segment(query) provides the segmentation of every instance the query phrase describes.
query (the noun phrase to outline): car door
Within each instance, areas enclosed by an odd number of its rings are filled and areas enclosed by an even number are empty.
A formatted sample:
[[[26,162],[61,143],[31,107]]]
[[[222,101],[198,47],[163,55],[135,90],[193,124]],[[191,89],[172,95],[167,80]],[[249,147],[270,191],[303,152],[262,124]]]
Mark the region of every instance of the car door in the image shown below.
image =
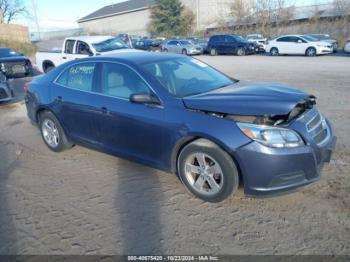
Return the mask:
[[[307,48],[309,44],[309,43],[303,39],[299,37],[293,37],[293,39],[295,47],[293,50],[294,54],[305,54]]]
[[[90,48],[88,44],[82,41],[77,40],[79,41],[76,42],[75,51],[75,58],[73,59],[79,59],[86,58],[93,55],[93,53]]]
[[[65,47],[63,51],[62,58],[63,63],[66,62],[70,61],[75,59],[74,49],[76,45],[76,40],[73,40],[67,39],[65,43]]]
[[[228,54],[235,54],[237,50],[237,46],[238,44],[235,38],[231,36],[225,36],[225,43],[224,52]]]
[[[86,62],[82,63],[78,63],[71,66],[62,73],[54,83],[54,87],[51,94],[54,101],[52,106],[55,114],[59,120],[67,134],[76,141],[80,141],[95,144],[99,142],[99,138],[100,136],[96,124],[98,119],[101,114],[101,108],[99,108],[96,99],[96,94],[94,93],[96,85],[96,74],[97,70],[96,63]]]
[[[177,48],[178,41],[170,41],[167,46],[168,47],[168,51],[174,53],[176,52],[176,48]]]
[[[220,53],[225,53],[227,52],[226,49],[227,51],[225,36],[218,36],[216,44],[217,52]]]
[[[99,120],[99,126],[105,148],[109,151],[138,159],[148,164],[154,165],[162,159],[164,149],[162,143],[165,130],[164,117],[164,110],[162,106],[154,106],[142,104],[138,104],[130,102],[130,96],[133,94],[153,94],[153,92],[146,82],[132,69],[126,65],[118,63],[101,62],[100,73],[100,94],[97,99],[99,106],[105,108],[105,113]]]
[[[286,37],[281,37],[276,40],[277,46],[278,49],[280,54],[287,54],[289,53],[291,48],[290,47],[291,42],[290,44],[290,42],[291,40],[289,36],[284,36]]]

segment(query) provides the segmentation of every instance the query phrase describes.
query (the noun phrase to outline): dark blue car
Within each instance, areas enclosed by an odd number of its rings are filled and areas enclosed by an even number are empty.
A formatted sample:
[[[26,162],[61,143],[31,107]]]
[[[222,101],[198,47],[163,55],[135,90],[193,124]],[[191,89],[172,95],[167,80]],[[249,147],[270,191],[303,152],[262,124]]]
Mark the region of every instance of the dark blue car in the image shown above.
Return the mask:
[[[39,126],[44,141],[51,150],[57,152],[70,148],[76,143],[120,156],[166,171],[178,174],[181,180],[192,193],[203,200],[213,202],[221,201],[237,190],[240,180],[244,186],[245,193],[251,195],[263,195],[290,190],[319,180],[321,170],[325,162],[329,162],[336,141],[330,123],[319,111],[313,96],[289,87],[271,83],[261,83],[235,80],[221,73],[204,63],[192,58],[179,55],[136,52],[128,52],[109,56],[93,57],[70,62],[58,67],[46,75],[36,78],[26,87],[27,93],[25,99],[29,118]]]
[[[259,50],[259,48],[256,43],[253,43],[248,41],[242,37],[238,35],[232,35],[234,34],[230,35],[215,35],[210,37],[208,44],[208,48],[210,55],[214,56],[220,54],[231,54],[235,55],[242,56],[249,54],[253,54]]]

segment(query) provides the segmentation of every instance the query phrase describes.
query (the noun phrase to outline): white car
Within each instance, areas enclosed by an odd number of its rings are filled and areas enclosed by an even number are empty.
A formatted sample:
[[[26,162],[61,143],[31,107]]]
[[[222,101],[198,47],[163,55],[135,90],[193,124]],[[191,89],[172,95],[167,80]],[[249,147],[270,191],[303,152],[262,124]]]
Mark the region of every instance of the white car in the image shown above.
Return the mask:
[[[346,44],[345,42],[344,50],[346,53],[350,53],[350,38],[348,38]]]
[[[269,41],[265,52],[269,52],[272,56],[276,56],[280,54],[293,55],[300,55],[313,56],[332,53],[333,52],[333,48],[331,44],[323,41],[320,41],[310,36],[304,35],[283,35],[285,36],[280,36],[274,39]]]
[[[256,51],[261,52],[265,52],[266,50],[266,48],[267,38],[264,38],[263,35],[259,34],[251,34],[246,36],[247,41],[252,42],[257,44],[259,49]]]
[[[46,73],[59,65],[72,60],[84,58],[91,56],[106,54],[110,54],[118,52],[124,52],[137,51],[130,48],[123,42],[119,39],[112,36],[78,36],[76,37],[69,37],[65,39],[62,50],[54,51],[42,51],[36,53],[36,63],[39,71]]]

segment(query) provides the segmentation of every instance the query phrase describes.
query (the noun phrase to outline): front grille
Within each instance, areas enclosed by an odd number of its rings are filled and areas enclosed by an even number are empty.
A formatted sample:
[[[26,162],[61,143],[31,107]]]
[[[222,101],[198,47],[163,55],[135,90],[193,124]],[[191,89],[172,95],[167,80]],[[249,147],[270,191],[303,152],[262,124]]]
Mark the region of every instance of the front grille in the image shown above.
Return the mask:
[[[8,96],[4,89],[0,89],[0,99],[4,99],[9,97]]]
[[[306,125],[307,130],[310,134],[312,137],[314,142],[319,145],[320,144],[322,144],[328,137],[329,132],[327,124],[325,120],[317,110],[317,113]]]

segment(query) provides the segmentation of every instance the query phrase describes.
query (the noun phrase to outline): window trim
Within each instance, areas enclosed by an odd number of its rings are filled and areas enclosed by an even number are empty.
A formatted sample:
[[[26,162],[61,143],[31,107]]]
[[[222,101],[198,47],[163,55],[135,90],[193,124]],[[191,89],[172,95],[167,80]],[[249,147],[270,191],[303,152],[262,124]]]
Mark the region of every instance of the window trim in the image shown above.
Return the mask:
[[[150,89],[155,96],[157,97],[160,102],[160,105],[156,106],[157,107],[164,108],[164,104],[163,101],[157,93],[146,80],[143,76],[130,66],[126,64],[116,61],[99,60],[95,61],[87,61],[77,62],[68,66],[61,72],[60,72],[52,82],[53,83],[59,86],[73,90],[92,94],[99,95],[116,99],[130,102],[130,99],[123,98],[104,94],[100,92],[93,91],[89,91],[77,89],[63,85],[57,82],[61,75],[72,67],[81,64],[91,63],[95,63],[96,65],[97,72],[100,73],[101,71],[101,63],[113,63],[122,65],[127,67],[136,73],[145,83]],[[102,80],[101,79],[101,77],[99,73],[96,78],[98,78],[93,80],[93,90],[95,89],[96,81]]]

